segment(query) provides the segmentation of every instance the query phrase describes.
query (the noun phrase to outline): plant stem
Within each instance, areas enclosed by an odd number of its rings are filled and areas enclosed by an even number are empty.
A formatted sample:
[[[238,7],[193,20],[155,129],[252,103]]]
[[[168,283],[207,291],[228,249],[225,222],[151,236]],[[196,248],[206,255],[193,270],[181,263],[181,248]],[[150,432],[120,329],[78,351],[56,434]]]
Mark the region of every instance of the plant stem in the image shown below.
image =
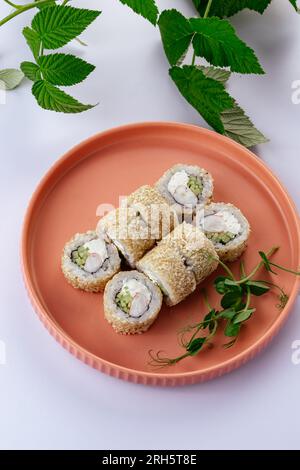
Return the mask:
[[[278,268],[279,269],[287,272],[290,273],[297,275],[300,275],[300,272],[298,271],[294,271],[277,264],[272,262],[270,262],[271,265]]]
[[[264,264],[264,263],[262,260],[252,271],[248,276],[244,277],[235,283],[240,284],[242,284],[247,281],[251,279],[258,271]],[[278,251],[279,247],[273,247],[266,253],[268,257],[270,257],[275,253]]]
[[[14,3],[9,0],[4,0],[4,2],[5,2],[9,5],[16,9],[22,8],[22,6],[14,4]]]
[[[38,1],[26,4],[27,5],[19,6],[15,6],[16,10],[4,18],[0,21],[0,27],[12,19],[24,12],[37,7],[40,5],[48,3],[53,0],[38,0]]]
[[[218,260],[219,263],[227,273],[232,280],[235,281],[235,279],[234,275],[227,265],[220,260]]]
[[[194,66],[195,62],[196,55],[195,50],[193,53],[191,65]]]
[[[207,18],[212,4],[212,0],[209,0],[207,4],[205,12],[203,16],[203,18]]]

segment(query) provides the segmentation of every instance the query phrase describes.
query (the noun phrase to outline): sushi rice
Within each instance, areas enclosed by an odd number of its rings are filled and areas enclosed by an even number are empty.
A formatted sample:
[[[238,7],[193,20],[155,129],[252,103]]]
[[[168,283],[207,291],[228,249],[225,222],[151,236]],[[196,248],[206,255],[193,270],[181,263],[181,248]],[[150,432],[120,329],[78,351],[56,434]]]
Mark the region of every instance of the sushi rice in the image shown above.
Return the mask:
[[[201,206],[210,202],[212,198],[214,186],[212,176],[208,171],[197,166],[181,164],[177,164],[165,172],[163,176],[158,180],[155,186],[160,193],[176,211],[180,221],[191,222],[192,218],[199,206]]]
[[[227,262],[232,262],[239,258],[246,248],[250,234],[250,225],[246,218],[238,208],[231,204],[220,202],[218,203],[212,203],[208,205],[203,209],[198,212],[194,220],[195,225],[200,228],[213,244],[221,260]]]
[[[123,334],[130,334],[143,333],[150,327],[157,317],[160,311],[162,304],[162,294],[159,288],[149,280],[146,276],[139,272],[134,271],[122,272],[115,275],[107,284],[104,293],[104,307],[105,317],[112,326],[116,332]]]
[[[106,284],[120,269],[121,261],[115,246],[104,236],[98,237],[95,231],[88,231],[85,233],[77,233],[64,247],[61,260],[61,266],[63,274],[69,283],[75,288],[81,289],[90,292],[96,292],[103,291]]]

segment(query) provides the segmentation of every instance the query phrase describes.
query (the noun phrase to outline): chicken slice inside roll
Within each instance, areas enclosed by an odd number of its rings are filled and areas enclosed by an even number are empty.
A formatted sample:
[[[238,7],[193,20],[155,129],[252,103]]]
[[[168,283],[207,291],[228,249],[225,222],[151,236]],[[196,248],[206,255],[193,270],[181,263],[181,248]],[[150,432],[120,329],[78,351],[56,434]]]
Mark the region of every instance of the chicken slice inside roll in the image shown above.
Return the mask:
[[[198,207],[209,202],[212,198],[213,192],[213,179],[211,175],[208,171],[197,166],[178,164],[165,172],[163,176],[158,180],[155,186],[161,194],[176,211],[180,221],[185,221],[190,222],[192,216],[196,211]]]
[[[195,220],[195,224],[202,229],[208,239],[213,243],[217,253],[222,261],[233,261],[240,257],[246,248],[250,233],[250,225],[246,218],[238,208],[231,204],[221,203],[211,203],[197,213]]]
[[[62,271],[66,279],[73,287],[92,292],[98,292],[103,290],[106,284],[120,269],[121,261],[117,249],[106,236],[99,236],[93,231],[87,231],[89,232],[76,234],[64,247],[61,262]]]
[[[150,327],[157,317],[162,305],[162,294],[159,288],[154,284],[144,275],[136,271],[120,272],[107,284],[104,294],[104,310],[106,319],[118,333],[127,334],[133,334],[145,332]]]

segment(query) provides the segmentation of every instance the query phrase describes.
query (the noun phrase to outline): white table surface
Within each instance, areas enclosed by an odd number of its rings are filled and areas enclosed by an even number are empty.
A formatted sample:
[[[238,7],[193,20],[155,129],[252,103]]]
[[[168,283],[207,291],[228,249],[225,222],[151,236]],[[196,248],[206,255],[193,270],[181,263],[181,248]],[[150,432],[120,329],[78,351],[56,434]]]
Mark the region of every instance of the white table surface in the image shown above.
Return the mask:
[[[300,448],[299,431],[300,366],[292,364],[292,342],[300,338],[299,299],[285,327],[263,354],[237,371],[208,383],[174,389],[146,387],[124,382],[102,374],[82,364],[57,344],[40,323],[30,304],[23,286],[19,264],[19,244],[22,221],[28,201],[39,180],[54,161],[75,144],[99,131],[130,122],[163,120],[184,122],[205,125],[194,110],[182,99],[168,77],[166,60],[162,50],[158,30],[116,1],[78,1],[73,4],[102,8],[103,14],[84,34],[88,49],[73,43],[68,49],[76,52],[97,65],[96,71],[86,82],[74,90],[74,94],[86,102],[100,101],[99,107],[80,115],[64,115],[44,111],[37,106],[29,90],[29,83],[25,82],[14,92],[8,93],[6,105],[0,105],[0,137],[1,171],[0,200],[1,209],[0,338],[6,345],[6,364],[0,366],[0,448],[45,449],[149,449],[285,448]],[[242,13],[233,20],[240,33],[256,50],[267,73],[264,77],[243,77],[236,75],[231,81],[230,89],[257,124],[271,139],[270,143],[261,146],[255,150],[280,178],[299,207],[299,129],[300,107],[291,102],[291,83],[300,78],[300,17],[294,13],[288,1],[275,0],[264,17],[253,13]],[[30,53],[21,35],[21,28],[29,23],[33,13],[28,12],[0,29],[1,54],[0,68],[17,66],[23,60],[30,60]],[[159,5],[164,8],[176,7],[188,15],[194,11],[187,0],[160,0]],[[1,2],[1,17],[8,10]]]

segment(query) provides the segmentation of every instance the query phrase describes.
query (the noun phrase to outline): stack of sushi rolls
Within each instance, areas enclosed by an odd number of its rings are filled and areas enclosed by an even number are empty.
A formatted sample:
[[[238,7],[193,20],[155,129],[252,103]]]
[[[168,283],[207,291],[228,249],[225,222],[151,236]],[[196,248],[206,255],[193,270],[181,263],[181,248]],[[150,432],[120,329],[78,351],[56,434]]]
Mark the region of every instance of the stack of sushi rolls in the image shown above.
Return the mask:
[[[180,221],[185,221],[190,222],[197,209],[201,206],[210,202],[212,198],[214,186],[212,176],[208,171],[197,166],[181,164],[176,164],[164,173],[162,177],[156,182],[155,186],[161,194],[176,211]]]
[[[213,272],[218,267],[218,256],[211,241],[206,238],[201,229],[185,222],[180,225],[172,232],[165,237],[137,263],[137,269],[149,277],[153,282],[159,286],[164,295],[166,304],[170,306],[176,305],[189,295],[195,290],[197,285]]]
[[[129,334],[141,333],[147,330],[156,319],[161,308],[163,298],[168,306],[174,306],[183,300],[195,290],[197,286],[217,268],[219,261],[234,261],[242,254],[246,247],[250,232],[249,223],[240,210],[231,204],[211,202],[213,194],[213,179],[209,172],[197,166],[178,164],[167,170],[154,187],[147,185],[141,187],[128,196],[120,207],[106,214],[99,222],[95,231],[76,234],[64,247],[61,263],[63,273],[68,281],[73,287],[92,292],[104,291],[104,310],[106,319],[118,333]],[[121,272],[121,258],[120,253],[132,270]]]
[[[118,251],[108,238],[102,236],[98,236],[95,231],[88,231],[85,233],[78,233],[65,245],[62,256],[61,265],[63,273],[68,282],[75,288],[81,289],[90,292],[98,292],[103,291],[106,284],[114,275],[120,271],[121,261]]]
[[[246,218],[238,208],[231,204],[220,202],[218,203],[212,203],[207,205],[195,215],[194,223],[197,227],[201,228],[206,236],[213,244],[221,260],[227,262],[232,262],[239,258],[244,251],[245,251],[250,233],[250,225]]]
[[[104,234],[113,242],[125,259],[128,265],[134,269],[138,260],[148,251],[167,233],[174,228],[176,221],[176,216],[172,208],[167,204],[165,200],[156,189],[149,186],[143,186],[126,198],[125,203],[117,209],[108,213],[98,222],[97,231],[99,235]]]
[[[104,294],[104,305],[105,317],[112,326],[116,332],[124,334],[133,334],[145,332],[150,327],[157,317],[160,311],[162,304],[162,291],[144,275],[138,271],[134,271],[122,272],[117,274],[110,280],[106,286]]]

